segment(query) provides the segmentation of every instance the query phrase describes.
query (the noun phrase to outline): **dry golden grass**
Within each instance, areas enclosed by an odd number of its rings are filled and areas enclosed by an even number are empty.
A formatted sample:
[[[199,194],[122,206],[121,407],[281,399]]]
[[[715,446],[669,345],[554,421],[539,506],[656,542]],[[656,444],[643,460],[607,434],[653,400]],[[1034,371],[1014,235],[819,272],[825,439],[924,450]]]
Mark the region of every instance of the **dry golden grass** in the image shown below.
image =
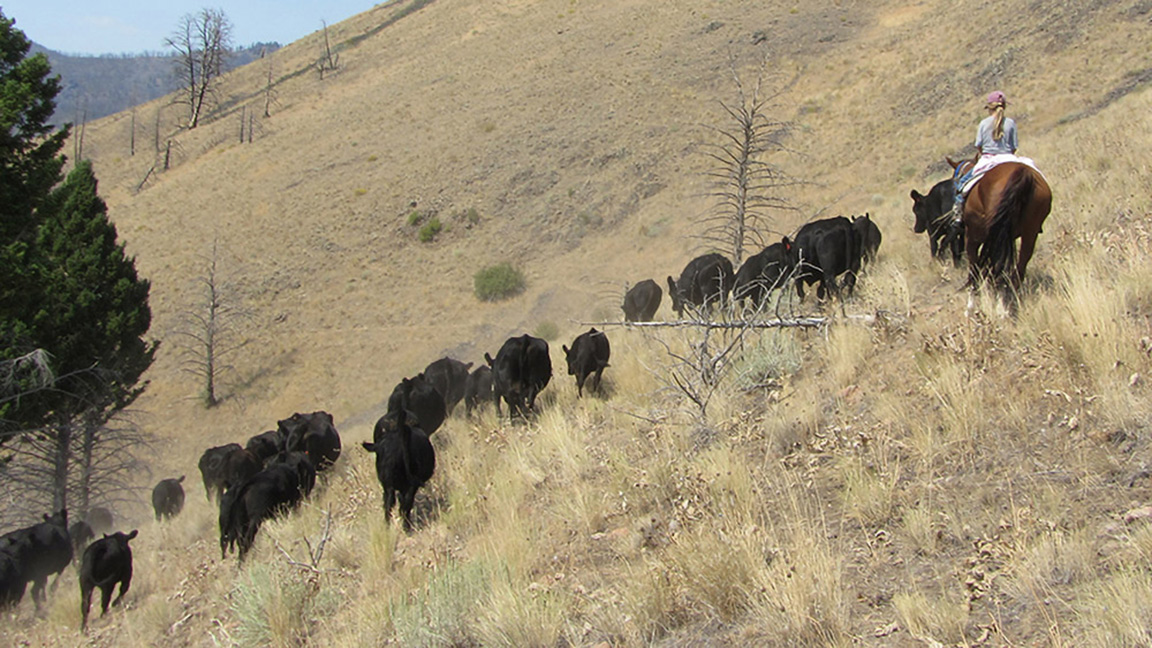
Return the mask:
[[[392,23],[397,7],[382,5],[328,30],[342,49],[342,70],[321,80],[307,69],[319,49],[313,36],[229,77],[227,111],[202,129],[177,134],[176,165],[136,191],[153,158],[127,156],[125,115],[88,125],[86,143],[121,235],[153,286],[154,334],[166,340],[139,407],[163,445],[156,470],[191,474],[202,448],[258,434],[295,410],[333,412],[346,445],[340,463],[302,510],[263,529],[246,564],[218,560],[215,512],[192,483],[183,515],[161,525],[136,510],[136,578],[125,604],[78,635],[78,593],[71,570],[39,620],[28,603],[5,616],[0,643],[15,645],[610,645],[1146,645],[1150,626],[1152,532],[1146,519],[1123,514],[1152,500],[1147,470],[1152,291],[1148,116],[1152,94],[1140,81],[1152,48],[1139,6],[1000,3],[1029,30],[970,32],[977,2],[652,3],[484,2],[429,3]],[[696,333],[607,328],[614,351],[603,394],[578,398],[558,348],[595,321],[618,318],[624,283],[676,274],[694,251],[695,217],[707,209],[706,158],[693,152],[724,119],[715,102],[734,99],[727,52],[749,76],[765,45],[773,49],[772,69],[795,77],[771,111],[797,125],[792,145],[804,153],[777,162],[809,183],[789,196],[799,209],[777,215],[781,233],[811,216],[871,212],[885,241],[843,310],[808,300],[798,310],[834,320],[821,331],[769,331],[750,336],[710,402],[706,421],[671,385],[665,345],[686,349]],[[944,176],[938,160],[967,141],[991,87],[1004,87],[1020,122],[1022,153],[1037,159],[1056,197],[1014,317],[1002,318],[987,294],[968,309],[964,270],[929,261],[926,241],[911,232],[910,188],[925,191]],[[511,333],[552,333],[554,376],[535,419],[512,425],[489,409],[470,420],[457,413],[435,436],[438,471],[419,497],[414,534],[384,522],[371,456],[359,449],[393,384],[446,353],[476,363]],[[219,234],[257,321],[225,406],[203,412],[167,338],[188,307],[200,256]],[[257,99],[267,63],[280,79],[279,102],[252,145],[232,143],[233,107]],[[512,260],[526,273],[526,292],[504,302],[481,303],[471,295],[476,269]],[[429,244],[408,221],[413,203],[448,226]],[[320,574],[295,565],[322,536],[328,514],[332,521]]]

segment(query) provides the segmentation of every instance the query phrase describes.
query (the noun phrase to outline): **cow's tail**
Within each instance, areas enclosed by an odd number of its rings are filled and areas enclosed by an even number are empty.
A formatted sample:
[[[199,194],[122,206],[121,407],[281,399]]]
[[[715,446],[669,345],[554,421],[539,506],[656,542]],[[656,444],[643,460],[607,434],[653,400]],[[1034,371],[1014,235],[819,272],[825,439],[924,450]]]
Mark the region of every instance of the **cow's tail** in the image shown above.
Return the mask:
[[[1034,187],[1034,179],[1028,167],[1021,167],[1014,172],[1004,187],[986,239],[981,249],[978,259],[978,265],[986,277],[1000,277],[1011,271],[1015,263],[1016,251],[1014,241],[1014,228],[1032,198]]]

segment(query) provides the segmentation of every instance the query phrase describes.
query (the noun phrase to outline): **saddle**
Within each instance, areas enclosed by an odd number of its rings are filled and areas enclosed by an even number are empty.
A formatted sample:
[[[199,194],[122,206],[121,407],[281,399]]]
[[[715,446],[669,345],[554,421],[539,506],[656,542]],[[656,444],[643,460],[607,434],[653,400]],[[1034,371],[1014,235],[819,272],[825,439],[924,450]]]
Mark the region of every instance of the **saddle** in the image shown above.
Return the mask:
[[[957,164],[954,169],[953,182],[956,192],[967,195],[984,174],[998,165],[1008,163],[1019,163],[1030,167],[1043,176],[1032,159],[1008,153],[993,155],[984,155],[972,160],[965,160]]]

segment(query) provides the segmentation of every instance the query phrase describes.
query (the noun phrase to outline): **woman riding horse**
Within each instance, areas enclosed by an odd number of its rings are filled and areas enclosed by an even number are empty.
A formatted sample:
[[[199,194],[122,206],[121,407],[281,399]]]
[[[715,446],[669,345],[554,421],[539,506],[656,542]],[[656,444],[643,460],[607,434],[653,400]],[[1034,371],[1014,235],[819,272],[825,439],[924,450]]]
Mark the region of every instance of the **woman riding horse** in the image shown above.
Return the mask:
[[[997,90],[988,96],[987,108],[992,114],[981,122],[977,136],[976,145],[980,152],[979,157],[957,182],[957,212],[966,236],[966,245],[970,268],[969,285],[975,289],[981,281],[1006,278],[1012,288],[1018,288],[1034,250],[1036,239],[1051,208],[1051,191],[1044,177],[1027,159],[1014,157],[1017,144],[1015,121],[1004,116],[1005,96]],[[975,170],[987,169],[970,190],[966,199],[961,192]],[[1021,238],[1020,250],[1016,253],[1015,238]],[[954,169],[971,162],[952,163]],[[995,160],[996,156],[1008,156],[1004,161]]]

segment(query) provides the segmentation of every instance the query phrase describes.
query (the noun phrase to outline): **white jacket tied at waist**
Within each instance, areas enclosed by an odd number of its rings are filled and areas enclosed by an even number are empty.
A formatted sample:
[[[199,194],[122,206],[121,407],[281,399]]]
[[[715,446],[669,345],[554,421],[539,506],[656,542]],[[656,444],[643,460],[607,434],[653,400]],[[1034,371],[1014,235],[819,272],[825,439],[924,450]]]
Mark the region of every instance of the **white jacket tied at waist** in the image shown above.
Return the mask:
[[[986,155],[980,157],[973,168],[971,178],[967,181],[962,189],[962,193],[967,194],[986,172],[995,167],[1001,164],[1013,162],[1026,165],[1037,171],[1043,178],[1043,173],[1040,171],[1031,158],[1019,156],[1009,153],[1004,154]]]

